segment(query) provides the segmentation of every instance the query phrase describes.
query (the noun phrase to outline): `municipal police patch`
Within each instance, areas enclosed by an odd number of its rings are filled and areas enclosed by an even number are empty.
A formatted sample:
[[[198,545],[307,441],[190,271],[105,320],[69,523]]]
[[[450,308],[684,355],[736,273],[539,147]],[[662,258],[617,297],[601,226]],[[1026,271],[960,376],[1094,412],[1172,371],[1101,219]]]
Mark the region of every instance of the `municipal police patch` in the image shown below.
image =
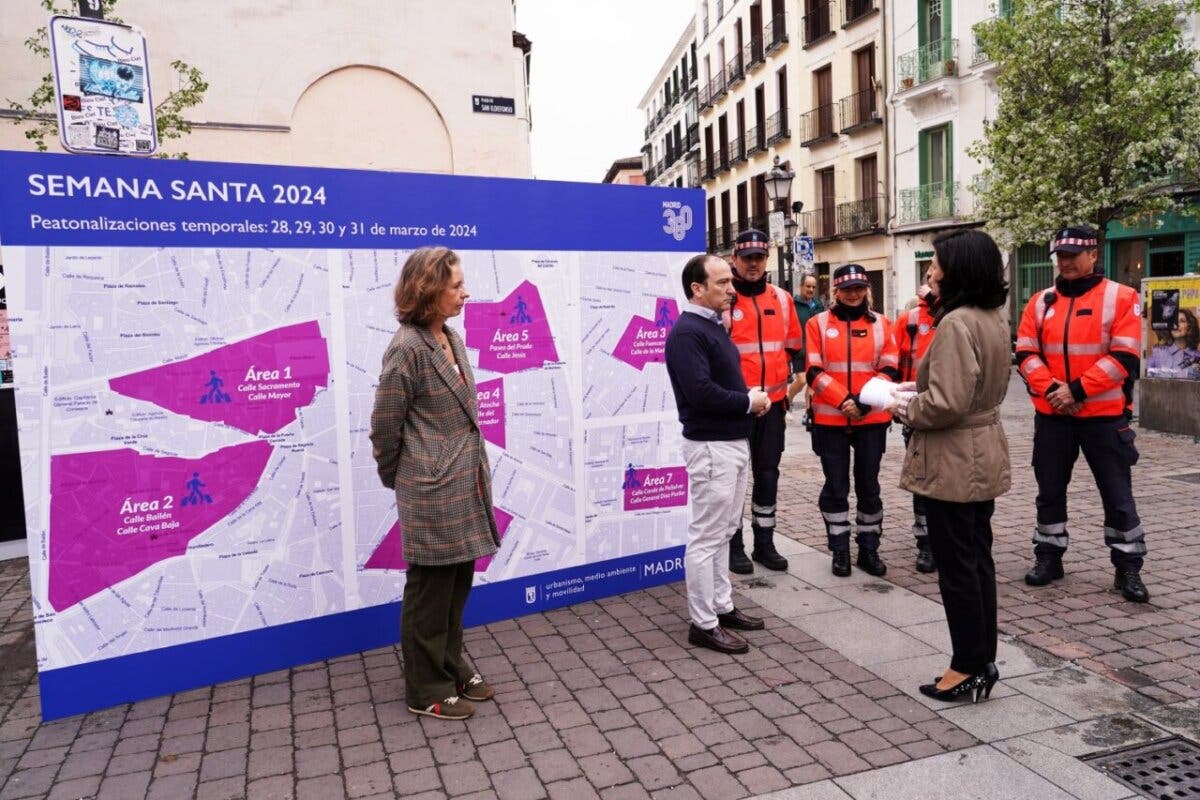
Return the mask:
[[[923,335],[928,333],[930,329],[929,323],[921,323],[919,327],[919,334]]]
[[[735,308],[732,312],[731,316],[733,320],[738,321],[742,320],[744,317],[744,312],[740,309]]]
[[[839,334],[838,329],[830,327],[826,331],[826,336],[829,338],[837,338]]]

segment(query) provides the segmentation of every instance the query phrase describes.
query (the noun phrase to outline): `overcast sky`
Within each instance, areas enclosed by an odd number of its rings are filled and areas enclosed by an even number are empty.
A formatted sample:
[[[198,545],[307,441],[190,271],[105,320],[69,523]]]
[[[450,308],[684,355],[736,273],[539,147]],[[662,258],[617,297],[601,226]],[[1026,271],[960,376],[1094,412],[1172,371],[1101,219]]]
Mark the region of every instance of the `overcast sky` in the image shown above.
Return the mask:
[[[541,179],[599,182],[615,159],[641,155],[645,118],[636,107],[697,7],[693,0],[516,0],[516,28],[532,40],[531,88],[532,135],[531,140],[534,177]]]

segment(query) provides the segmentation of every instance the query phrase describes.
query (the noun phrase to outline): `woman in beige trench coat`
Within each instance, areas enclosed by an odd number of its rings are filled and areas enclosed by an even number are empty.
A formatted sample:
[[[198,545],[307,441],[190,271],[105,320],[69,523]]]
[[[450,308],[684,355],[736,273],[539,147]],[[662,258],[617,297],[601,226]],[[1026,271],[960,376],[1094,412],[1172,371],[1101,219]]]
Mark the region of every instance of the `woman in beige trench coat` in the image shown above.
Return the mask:
[[[403,538],[403,555],[408,564],[401,611],[401,640],[408,706],[414,713],[445,719],[465,719],[475,711],[471,701],[489,700],[494,692],[464,659],[462,616],[473,581],[475,559],[496,553],[498,536],[492,509],[490,467],[478,422],[476,388],[461,337],[444,323],[461,312],[468,297],[458,256],[445,247],[426,247],[413,252],[404,265],[393,296],[400,325],[385,354],[372,414],[370,436],[381,482],[395,491]]]
[[[954,648],[950,666],[935,683],[919,686],[921,693],[939,700],[986,699],[999,676],[995,664],[997,630],[995,572],[991,554],[994,499],[1010,489],[1010,460],[999,409],[1005,395],[1011,371],[1010,338],[1005,309],[1007,294],[1000,252],[992,239],[978,230],[959,230],[935,238],[929,285],[937,298],[935,322],[937,332],[912,384],[897,392],[896,415],[914,430],[902,470],[901,487],[926,498],[930,545],[939,568],[939,586]]]

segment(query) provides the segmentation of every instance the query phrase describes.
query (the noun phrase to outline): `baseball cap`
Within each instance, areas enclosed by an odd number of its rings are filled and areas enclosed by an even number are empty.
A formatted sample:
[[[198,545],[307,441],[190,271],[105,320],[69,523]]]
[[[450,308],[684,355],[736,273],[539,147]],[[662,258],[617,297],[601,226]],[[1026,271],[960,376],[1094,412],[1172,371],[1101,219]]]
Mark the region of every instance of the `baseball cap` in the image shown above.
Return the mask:
[[[1098,246],[1098,238],[1095,229],[1087,226],[1074,226],[1064,228],[1055,233],[1051,240],[1050,247],[1050,253],[1062,252],[1071,253],[1078,253]]]
[[[763,255],[768,254],[770,241],[764,232],[754,229],[748,229],[738,234],[733,249],[734,256]]]
[[[861,265],[855,264],[847,264],[837,268],[834,272],[832,284],[834,289],[840,289],[857,286],[869,286],[870,282],[866,271]]]

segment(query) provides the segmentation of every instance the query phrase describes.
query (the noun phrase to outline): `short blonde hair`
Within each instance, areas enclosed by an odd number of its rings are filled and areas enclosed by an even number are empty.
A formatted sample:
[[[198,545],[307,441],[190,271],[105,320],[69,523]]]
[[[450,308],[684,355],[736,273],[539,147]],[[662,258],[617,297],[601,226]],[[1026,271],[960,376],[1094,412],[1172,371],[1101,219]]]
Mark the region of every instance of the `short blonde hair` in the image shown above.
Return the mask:
[[[399,321],[419,326],[427,325],[434,317],[437,297],[451,281],[451,268],[460,261],[455,252],[449,248],[438,246],[420,248],[412,253],[405,262],[394,290],[395,313]]]

